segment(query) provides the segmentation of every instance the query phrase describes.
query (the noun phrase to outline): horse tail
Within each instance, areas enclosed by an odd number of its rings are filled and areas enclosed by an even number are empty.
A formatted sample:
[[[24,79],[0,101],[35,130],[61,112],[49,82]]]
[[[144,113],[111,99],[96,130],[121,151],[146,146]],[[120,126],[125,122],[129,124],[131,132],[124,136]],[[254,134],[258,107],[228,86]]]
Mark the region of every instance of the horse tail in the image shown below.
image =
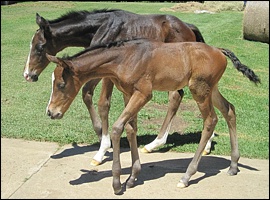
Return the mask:
[[[205,43],[205,41],[200,31],[195,25],[191,24],[185,22],[188,26],[194,33],[196,37],[196,41],[199,42]]]
[[[242,72],[244,76],[245,76],[250,79],[249,80],[253,82],[257,85],[257,83],[261,83],[260,78],[255,74],[253,70],[249,69],[246,65],[242,64],[239,59],[235,56],[233,52],[227,49],[221,48],[219,48],[223,54],[229,58],[232,62],[234,66],[238,71]]]

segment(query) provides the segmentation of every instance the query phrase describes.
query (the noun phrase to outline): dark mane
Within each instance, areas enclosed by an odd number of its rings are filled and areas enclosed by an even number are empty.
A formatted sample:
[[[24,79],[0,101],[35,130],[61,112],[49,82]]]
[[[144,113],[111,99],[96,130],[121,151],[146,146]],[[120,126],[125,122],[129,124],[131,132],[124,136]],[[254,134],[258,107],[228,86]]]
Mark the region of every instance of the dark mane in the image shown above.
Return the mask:
[[[105,13],[109,12],[120,11],[120,9],[98,9],[100,10],[86,11],[88,10],[74,11],[70,11],[56,19],[52,20],[48,20],[50,24],[51,23],[57,23],[61,21],[69,19],[72,20],[76,21],[84,19],[87,15],[89,15],[99,13]]]
[[[105,44],[100,44],[90,47],[86,48],[80,52],[75,54],[76,55],[70,56],[67,55],[67,54],[62,57],[64,59],[70,60],[81,55],[85,53],[93,50],[100,49],[105,48],[103,49],[108,49],[112,47],[119,47],[124,45],[125,43],[130,42],[139,41],[137,40],[147,39],[145,38],[134,38],[132,39],[126,40],[122,40],[110,42]]]

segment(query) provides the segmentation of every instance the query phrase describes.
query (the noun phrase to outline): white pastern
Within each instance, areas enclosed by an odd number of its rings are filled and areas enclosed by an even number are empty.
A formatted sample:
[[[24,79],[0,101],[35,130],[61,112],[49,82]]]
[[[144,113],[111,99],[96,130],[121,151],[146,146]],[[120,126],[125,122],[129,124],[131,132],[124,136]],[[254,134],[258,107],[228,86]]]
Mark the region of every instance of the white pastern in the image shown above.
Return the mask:
[[[95,160],[101,163],[106,152],[111,146],[110,134],[105,135],[104,133],[102,136],[101,144],[99,150],[93,158]]]
[[[149,152],[150,152],[156,148],[160,146],[165,144],[168,136],[169,132],[172,122],[172,119],[170,123],[169,124],[169,125],[166,130],[162,138],[159,139],[158,137],[153,141],[150,143],[146,145],[145,146],[144,148]]]

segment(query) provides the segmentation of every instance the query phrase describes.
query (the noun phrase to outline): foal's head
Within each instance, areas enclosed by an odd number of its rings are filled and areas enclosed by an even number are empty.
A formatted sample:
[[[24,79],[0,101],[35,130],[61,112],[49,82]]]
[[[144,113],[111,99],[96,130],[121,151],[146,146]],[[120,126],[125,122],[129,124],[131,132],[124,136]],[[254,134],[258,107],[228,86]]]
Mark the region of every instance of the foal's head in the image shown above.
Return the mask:
[[[51,37],[50,27],[48,21],[43,18],[37,14],[36,15],[36,22],[39,26],[40,27],[36,32],[33,37],[30,44],[30,50],[24,70],[23,74],[24,78],[28,81],[37,81],[40,74],[45,68],[49,63],[49,61],[46,56],[46,52],[47,53],[54,55],[57,53],[54,50],[53,43]]]
[[[57,64],[57,65],[52,75],[52,90],[50,99],[46,111],[48,115],[52,119],[61,119],[66,111],[67,111],[69,107],[78,93],[82,85],[80,81],[75,75],[76,73],[70,62],[71,61],[61,59],[54,56],[51,56],[47,54],[47,56],[48,60]]]

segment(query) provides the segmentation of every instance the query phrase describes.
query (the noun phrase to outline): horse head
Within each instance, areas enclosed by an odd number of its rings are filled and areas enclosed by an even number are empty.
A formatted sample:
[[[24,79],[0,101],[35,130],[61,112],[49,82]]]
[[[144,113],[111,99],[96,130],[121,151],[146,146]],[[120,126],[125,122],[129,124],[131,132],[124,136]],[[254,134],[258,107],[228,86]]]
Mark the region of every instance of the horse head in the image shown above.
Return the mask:
[[[34,82],[38,80],[38,77],[40,74],[45,68],[49,63],[49,61],[46,56],[46,53],[51,53],[49,54],[55,55],[56,53],[54,46],[53,48],[53,43],[51,35],[50,25],[49,22],[42,17],[37,13],[36,16],[36,22],[39,26],[39,28],[34,35],[30,43],[30,50],[24,70],[23,75],[26,80]]]
[[[72,102],[78,93],[81,85],[79,87],[76,80],[76,79],[73,78],[74,72],[75,74],[74,69],[71,63],[67,60],[62,59],[51,55],[45,54],[48,59],[48,60],[57,64],[56,68],[52,74],[52,90],[51,95],[46,111],[47,115],[53,119],[61,119],[70,106]]]

